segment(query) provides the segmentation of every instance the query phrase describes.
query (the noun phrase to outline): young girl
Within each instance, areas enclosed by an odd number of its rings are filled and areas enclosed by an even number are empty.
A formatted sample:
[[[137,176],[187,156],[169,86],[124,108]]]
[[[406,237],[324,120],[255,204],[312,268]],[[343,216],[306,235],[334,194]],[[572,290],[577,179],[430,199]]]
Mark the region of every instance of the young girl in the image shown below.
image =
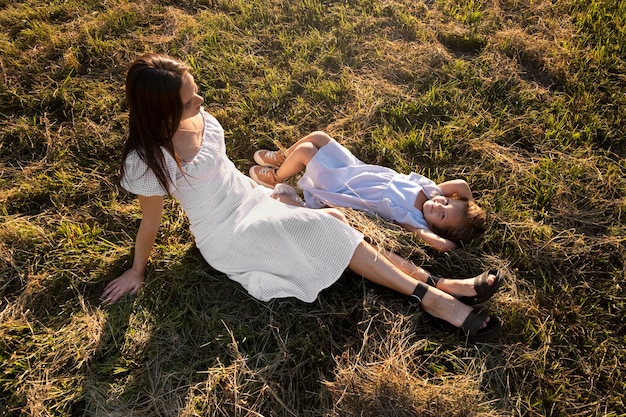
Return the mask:
[[[129,135],[122,154],[122,187],[138,195],[142,218],[136,238],[133,266],[107,285],[102,295],[104,303],[113,303],[126,294],[136,294],[142,285],[146,267],[161,219],[164,197],[170,195],[179,200],[189,220],[196,244],[202,255],[211,265],[242,285],[253,297],[262,300],[284,297],[294,297],[311,303],[321,290],[334,283],[347,267],[371,281],[420,300],[424,311],[453,325],[468,339],[487,340],[500,333],[501,321],[467,305],[488,299],[499,286],[500,274],[485,272],[478,277],[459,280],[437,278],[392,253],[383,253],[366,243],[360,233],[348,226],[342,214],[335,209],[315,210],[287,205],[269,195],[271,191],[258,185],[242,174],[226,156],[223,129],[215,118],[204,111],[194,78],[183,63],[163,55],[150,54],[141,57],[132,64],[126,77],[126,92],[129,109]]]
[[[464,180],[450,180],[437,185],[431,180],[415,173],[404,175],[382,166],[364,164],[344,147],[323,132],[314,132],[300,140],[285,151],[260,150],[255,153],[254,158],[259,165],[251,167],[249,175],[258,183],[271,188],[305,169],[304,173],[297,186],[303,190],[307,207],[313,208],[328,207],[348,207],[378,215],[385,220],[396,222],[419,237],[425,242],[440,251],[455,249],[459,243],[467,243],[486,230],[486,214],[474,201],[469,185]]]

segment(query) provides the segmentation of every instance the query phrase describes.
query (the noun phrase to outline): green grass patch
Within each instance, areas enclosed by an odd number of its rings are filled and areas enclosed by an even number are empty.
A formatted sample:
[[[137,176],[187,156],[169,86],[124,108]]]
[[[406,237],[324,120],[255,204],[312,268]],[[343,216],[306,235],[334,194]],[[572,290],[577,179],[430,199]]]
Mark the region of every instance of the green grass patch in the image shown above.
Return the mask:
[[[0,384],[1,416],[207,416],[352,416],[363,415],[540,416],[624,416],[624,398],[626,217],[626,112],[626,3],[606,0],[522,1],[302,1],[184,0],[24,2],[0,1]],[[178,203],[168,201],[144,287],[136,297],[127,297],[112,307],[101,307],[99,296],[105,284],[131,265],[134,236],[140,219],[137,201],[118,187],[119,154],[126,134],[127,112],[122,84],[129,61],[147,51],[170,53],[190,63],[208,109],[225,126],[228,155],[246,173],[256,149],[286,147],[312,130],[326,130],[365,161],[425,174],[437,181],[465,177],[490,217],[490,231],[467,247],[443,255],[433,251],[395,226],[346,209],[347,218],[373,243],[395,251],[441,276],[470,276],[492,267],[504,268],[512,277],[487,307],[507,323],[500,341],[485,345],[465,345],[435,327],[413,303],[348,273],[310,305],[291,299],[260,303],[201,259]]]

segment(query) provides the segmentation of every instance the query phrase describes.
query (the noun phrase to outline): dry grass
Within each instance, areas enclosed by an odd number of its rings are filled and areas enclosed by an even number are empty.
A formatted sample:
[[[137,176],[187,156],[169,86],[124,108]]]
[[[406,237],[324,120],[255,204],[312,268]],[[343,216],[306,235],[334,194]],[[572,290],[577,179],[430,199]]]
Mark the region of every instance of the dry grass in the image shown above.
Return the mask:
[[[626,66],[625,3],[605,0],[521,1],[263,1],[217,0],[0,2],[0,416],[475,416],[626,416],[624,375],[626,286],[626,139]],[[427,175],[437,181],[464,176],[490,215],[491,230],[471,246],[449,253],[437,254],[394,225],[346,209],[350,221],[378,246],[393,250],[442,276],[468,276],[493,266],[505,269],[512,278],[488,306],[507,323],[501,339],[494,344],[464,345],[437,328],[411,302],[348,273],[310,305],[290,299],[261,303],[251,299],[240,287],[206,265],[195,248],[179,205],[169,201],[142,293],[106,309],[98,297],[105,284],[126,268],[140,214],[135,200],[117,187],[118,158],[127,127],[122,80],[129,61],[145,51],[167,52],[191,63],[207,106],[226,129],[228,154],[244,173],[252,163],[251,154],[261,146],[285,147],[311,130],[325,129],[366,161]]]
[[[487,416],[506,415],[494,411],[480,389],[480,383],[488,366],[489,356],[463,358],[453,351],[445,351],[433,345],[426,339],[416,340],[413,334],[410,317],[400,315],[383,307],[375,306],[375,301],[367,300],[365,307],[377,312],[358,325],[363,329],[361,345],[337,358],[337,365],[334,380],[325,382],[332,398],[333,408],[328,415],[335,416],[353,415],[364,416],[442,416]],[[458,372],[454,374],[446,373],[442,367],[433,365],[433,357],[438,357],[437,362],[444,358]]]

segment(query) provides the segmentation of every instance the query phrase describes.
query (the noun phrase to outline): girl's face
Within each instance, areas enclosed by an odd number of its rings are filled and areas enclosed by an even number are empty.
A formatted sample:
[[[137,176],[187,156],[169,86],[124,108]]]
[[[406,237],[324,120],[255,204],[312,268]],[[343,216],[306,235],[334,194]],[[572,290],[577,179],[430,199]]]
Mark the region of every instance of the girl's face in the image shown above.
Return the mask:
[[[430,224],[442,230],[450,230],[458,228],[462,225],[465,214],[465,202],[445,196],[438,195],[424,202],[422,210],[425,220]]]
[[[181,119],[182,120],[195,116],[199,113],[204,100],[201,96],[198,95],[198,89],[193,77],[190,73],[186,72],[183,78],[183,82],[180,93],[183,105],[183,111]]]

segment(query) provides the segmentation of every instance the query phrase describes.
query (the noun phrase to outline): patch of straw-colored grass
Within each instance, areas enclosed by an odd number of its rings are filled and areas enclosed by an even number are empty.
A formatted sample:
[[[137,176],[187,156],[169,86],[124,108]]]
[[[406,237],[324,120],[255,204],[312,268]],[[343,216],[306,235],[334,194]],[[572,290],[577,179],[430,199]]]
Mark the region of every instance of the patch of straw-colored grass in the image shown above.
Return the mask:
[[[478,2],[389,0],[305,1],[180,0],[129,2],[119,0],[46,2],[30,0],[21,2],[0,1],[0,331],[0,416],[70,416],[286,416],[427,415],[622,416],[625,408],[624,358],[626,161],[625,2],[564,0]],[[395,224],[345,208],[350,223],[381,249],[391,250],[434,273],[446,277],[473,276],[488,268],[503,268],[508,281],[485,307],[506,323],[500,339],[490,344],[465,344],[442,331],[410,301],[348,272],[310,304],[289,299],[260,303],[201,259],[179,205],[169,200],[140,294],[104,308],[99,297],[105,285],[132,264],[132,246],[141,215],[134,197],[118,188],[119,153],[128,129],[123,87],[125,70],[132,59],[147,51],[167,53],[189,62],[208,109],[225,128],[227,152],[238,168],[247,173],[256,148],[285,148],[312,130],[326,130],[365,162],[429,176],[437,182],[464,177],[489,216],[489,231],[466,247],[446,253],[435,252]]]

